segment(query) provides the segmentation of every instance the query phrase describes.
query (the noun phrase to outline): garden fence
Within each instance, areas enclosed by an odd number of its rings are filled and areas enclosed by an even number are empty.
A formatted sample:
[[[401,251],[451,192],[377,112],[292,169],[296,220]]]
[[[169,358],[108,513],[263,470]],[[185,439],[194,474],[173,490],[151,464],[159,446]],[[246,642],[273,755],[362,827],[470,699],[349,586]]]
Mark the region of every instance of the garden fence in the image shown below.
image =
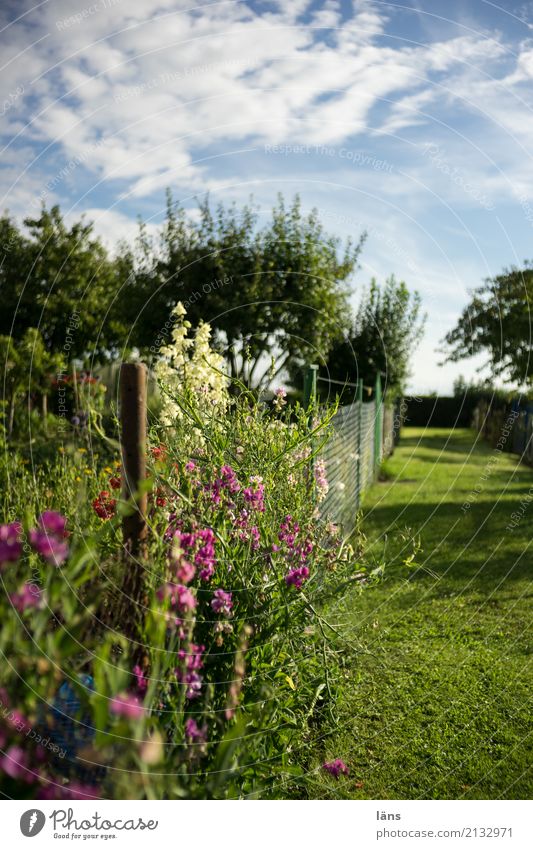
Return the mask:
[[[319,456],[324,463],[329,490],[321,506],[321,514],[341,523],[347,531],[354,526],[363,493],[374,482],[382,460],[392,451],[396,441],[394,407],[384,404],[381,394],[381,382],[379,374],[374,387],[364,387],[362,380],[353,385],[356,390],[356,401],[339,407],[331,422],[331,433]],[[307,371],[304,386],[304,404],[308,404],[312,397],[316,395],[316,380],[323,380],[317,374],[317,367],[311,366]],[[363,396],[363,389],[372,391],[373,399],[365,403]]]
[[[495,400],[481,399],[474,413],[473,426],[493,447],[497,447],[501,450],[519,455],[524,462],[533,465],[533,404],[527,400],[518,398],[505,405],[497,405]]]

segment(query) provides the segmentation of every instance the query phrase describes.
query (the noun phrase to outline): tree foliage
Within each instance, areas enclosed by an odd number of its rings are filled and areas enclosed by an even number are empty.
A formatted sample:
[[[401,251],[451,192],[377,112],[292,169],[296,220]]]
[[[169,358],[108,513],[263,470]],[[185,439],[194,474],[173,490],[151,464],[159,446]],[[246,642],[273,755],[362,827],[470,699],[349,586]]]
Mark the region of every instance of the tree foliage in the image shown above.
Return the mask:
[[[356,267],[363,240],[341,246],[340,240],[325,233],[315,210],[305,217],[297,197],[287,209],[281,196],[269,222],[260,227],[258,211],[247,204],[242,210],[220,205],[213,213],[207,201],[200,206],[198,219],[192,219],[168,197],[167,217],[158,238],[150,239],[142,226],[135,249],[123,258],[130,268],[125,302],[131,331],[131,342],[141,350],[155,353],[170,335],[169,317],[177,301],[183,302],[193,324],[203,320],[213,325],[217,346],[226,354],[232,375],[257,386],[266,382],[285,367],[316,357],[316,350],[324,357],[347,322],[349,288],[346,282]]]
[[[456,325],[445,337],[447,361],[459,361],[481,353],[487,354],[493,376],[521,385],[531,385],[533,381],[533,363],[531,355],[532,332],[531,327],[531,304],[533,300],[533,264],[527,261],[523,270],[513,267],[492,278],[488,278],[482,286],[473,291],[470,302],[464,309]]]
[[[66,359],[90,355],[100,358],[108,357],[119,344],[125,329],[115,309],[113,321],[108,313],[120,289],[124,273],[123,264],[110,258],[104,245],[93,233],[93,225],[81,219],[69,228],[64,221],[58,206],[43,210],[38,218],[27,218],[24,223],[28,230],[27,234],[20,231],[14,221],[6,214],[0,221],[0,246],[3,261],[0,268],[0,288],[3,304],[0,321],[0,333],[22,339],[28,327],[38,328],[48,351],[64,351]]]
[[[421,314],[421,298],[417,292],[411,293],[404,282],[399,282],[391,275],[381,287],[373,278],[368,290],[364,293],[349,331],[333,348],[327,360],[327,366],[330,378],[339,381],[352,383],[359,379],[372,386],[377,374],[381,375],[384,388],[392,396],[403,393],[409,373],[409,360],[422,335],[426,317]]]

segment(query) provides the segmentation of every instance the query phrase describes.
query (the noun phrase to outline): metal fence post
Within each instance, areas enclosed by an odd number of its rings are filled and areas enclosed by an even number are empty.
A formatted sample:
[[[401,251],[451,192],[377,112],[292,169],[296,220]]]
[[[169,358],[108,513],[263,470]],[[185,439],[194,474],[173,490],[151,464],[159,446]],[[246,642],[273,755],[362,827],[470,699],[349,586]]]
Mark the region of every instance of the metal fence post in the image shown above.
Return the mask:
[[[363,408],[363,380],[359,379],[357,382],[356,396],[358,407],[358,418],[357,441],[357,465],[356,469],[357,491],[357,503],[354,508],[358,509],[361,501],[362,473],[362,430]]]
[[[306,411],[311,404],[316,403],[317,391],[317,374],[319,366],[316,364],[309,364],[306,369],[304,376],[303,399],[303,406]]]
[[[374,439],[374,473],[378,470],[381,463],[382,453],[382,398],[381,377],[379,373],[376,376],[374,397],[375,399],[375,416]]]

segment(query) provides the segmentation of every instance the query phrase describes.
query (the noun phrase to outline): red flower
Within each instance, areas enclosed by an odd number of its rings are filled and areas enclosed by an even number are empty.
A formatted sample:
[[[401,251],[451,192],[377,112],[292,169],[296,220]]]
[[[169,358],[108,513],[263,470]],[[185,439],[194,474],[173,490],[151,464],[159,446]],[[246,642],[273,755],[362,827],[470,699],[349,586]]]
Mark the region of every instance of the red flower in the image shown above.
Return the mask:
[[[116,500],[110,496],[109,492],[104,490],[100,492],[98,496],[92,502],[92,506],[98,517],[103,520],[111,519],[116,514]]]

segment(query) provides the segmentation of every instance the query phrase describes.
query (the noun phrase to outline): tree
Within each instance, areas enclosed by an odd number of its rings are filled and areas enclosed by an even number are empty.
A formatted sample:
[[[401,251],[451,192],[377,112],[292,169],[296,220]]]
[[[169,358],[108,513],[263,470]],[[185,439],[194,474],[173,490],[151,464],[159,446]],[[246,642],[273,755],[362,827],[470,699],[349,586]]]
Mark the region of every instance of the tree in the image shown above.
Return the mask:
[[[327,366],[330,378],[342,382],[354,383],[358,378],[373,386],[377,373],[382,376],[384,390],[393,396],[401,394],[404,390],[406,380],[409,375],[409,359],[423,333],[426,315],[421,316],[421,298],[417,292],[410,293],[404,282],[398,282],[391,275],[381,288],[374,278],[364,294],[349,332],[335,344],[327,360]]]
[[[291,363],[291,367],[319,355],[326,356],[335,338],[347,325],[349,289],[346,282],[356,267],[364,236],[354,246],[350,241],[342,248],[339,240],[324,233],[316,210],[304,217],[298,197],[287,210],[280,196],[270,221],[263,227],[258,226],[258,211],[247,205],[239,212],[234,205],[226,209],[222,204],[213,214],[207,201],[201,205],[198,219],[188,217],[169,195],[166,220],[158,239],[150,239],[142,226],[134,251],[126,251],[122,260],[130,269],[124,302],[131,330],[131,343],[143,351],[154,353],[168,341],[172,327],[170,316],[178,300],[184,304],[190,321],[195,325],[202,319],[213,325],[217,347],[225,353],[231,373],[255,386],[264,385]]]
[[[0,288],[3,304],[0,332],[20,340],[29,327],[39,328],[47,351],[63,352],[65,360],[90,355],[100,359],[108,358],[118,348],[125,333],[125,327],[116,314],[111,320],[108,311],[119,291],[124,271],[123,263],[110,258],[104,245],[93,234],[93,224],[81,220],[67,228],[58,206],[48,210],[44,208],[38,218],[24,220],[29,235],[22,234],[7,214],[0,221],[0,249],[3,255],[0,271]]]
[[[507,382],[515,382],[520,386],[533,384],[533,363],[531,355],[532,334],[530,305],[533,301],[533,264],[527,261],[523,270],[513,267],[492,278],[488,278],[483,285],[472,292],[469,304],[464,308],[456,325],[445,337],[444,341],[447,346],[446,361],[456,362],[481,353],[487,354],[493,377],[501,377]]]
[[[15,413],[18,401],[25,396],[30,400],[36,394],[41,400],[43,417],[47,412],[47,399],[51,392],[54,378],[61,366],[61,356],[47,351],[40,333],[36,328],[27,328],[21,339],[15,342],[11,336],[0,335],[0,367],[2,371],[2,400],[7,416],[7,434],[12,436]]]

